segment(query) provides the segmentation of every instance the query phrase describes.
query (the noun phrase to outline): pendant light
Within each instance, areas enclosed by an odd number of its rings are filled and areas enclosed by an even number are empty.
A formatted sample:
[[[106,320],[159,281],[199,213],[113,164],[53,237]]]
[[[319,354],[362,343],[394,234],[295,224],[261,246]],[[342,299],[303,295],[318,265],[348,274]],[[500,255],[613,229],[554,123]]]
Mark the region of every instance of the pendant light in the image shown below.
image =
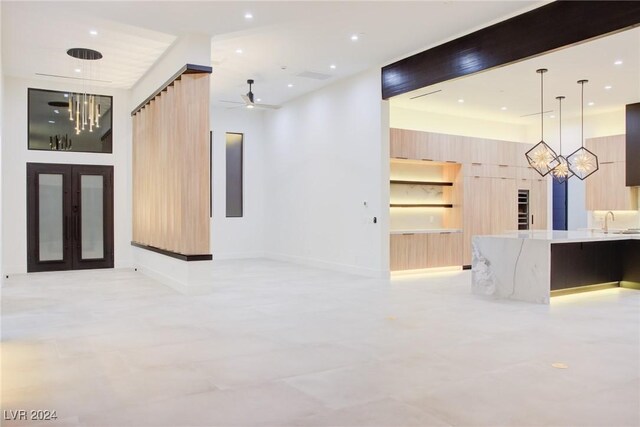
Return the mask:
[[[568,156],[569,169],[582,181],[594,173],[599,169],[598,160],[597,156],[595,154],[584,147],[584,84],[588,82],[588,80],[580,80],[576,83],[581,84],[581,147]]]
[[[551,174],[556,181],[560,183],[563,183],[570,179],[574,174],[569,168],[568,162],[566,158],[562,155],[562,100],[566,98],[563,96],[559,96],[555,98],[559,101],[559,154],[552,163],[556,166],[551,170]]]
[[[557,158],[557,154],[544,142],[544,112],[543,101],[544,97],[543,80],[543,75],[549,70],[545,69],[539,69],[535,71],[540,74],[541,80],[541,110],[540,114],[541,122],[541,140],[531,149],[525,153],[528,162],[541,176],[545,176],[554,168],[553,160]]]
[[[93,132],[94,127],[100,128],[101,109],[99,96],[96,100],[96,96],[87,92],[87,87],[86,82],[94,80],[92,63],[102,59],[103,55],[99,52],[91,49],[83,48],[71,48],[66,53],[77,60],[77,72],[82,70],[86,73],[83,78],[83,88],[82,92],[68,94],[68,103],[69,121],[75,121],[75,132],[77,136],[88,127],[89,132]]]

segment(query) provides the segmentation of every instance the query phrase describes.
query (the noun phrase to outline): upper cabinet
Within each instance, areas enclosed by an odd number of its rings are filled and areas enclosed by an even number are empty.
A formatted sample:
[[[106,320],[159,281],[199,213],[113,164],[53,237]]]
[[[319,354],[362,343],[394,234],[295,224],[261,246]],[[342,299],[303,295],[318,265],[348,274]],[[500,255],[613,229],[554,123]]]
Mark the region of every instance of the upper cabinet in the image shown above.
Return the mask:
[[[586,188],[586,210],[636,210],[638,206],[637,193],[636,189],[626,186],[625,174],[626,166],[625,143],[625,135],[611,136],[587,139],[585,144],[586,148],[598,156],[599,170],[585,180]]]
[[[626,105],[626,186],[640,186],[640,103]]]

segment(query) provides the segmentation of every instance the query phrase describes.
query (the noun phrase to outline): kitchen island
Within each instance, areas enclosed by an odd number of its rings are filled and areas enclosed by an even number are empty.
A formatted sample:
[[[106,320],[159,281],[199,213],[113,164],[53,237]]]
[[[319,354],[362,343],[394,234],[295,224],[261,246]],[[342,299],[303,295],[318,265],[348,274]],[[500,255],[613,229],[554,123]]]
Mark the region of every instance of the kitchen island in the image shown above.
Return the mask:
[[[607,234],[596,231],[521,231],[497,235],[473,237],[472,252],[472,289],[475,294],[539,303],[548,304],[552,295],[564,292],[618,286],[640,289],[640,234]]]

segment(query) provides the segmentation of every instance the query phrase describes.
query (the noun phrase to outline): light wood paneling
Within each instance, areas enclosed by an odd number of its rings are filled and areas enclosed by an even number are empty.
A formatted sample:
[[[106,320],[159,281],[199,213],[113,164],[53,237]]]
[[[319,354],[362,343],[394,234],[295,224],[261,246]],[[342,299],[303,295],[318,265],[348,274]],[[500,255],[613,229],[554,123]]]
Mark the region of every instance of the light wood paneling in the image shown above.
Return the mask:
[[[517,229],[517,189],[530,189],[530,211],[534,218],[532,229],[547,229],[547,179],[541,177],[527,163],[525,153],[534,145],[512,142],[399,129],[391,129],[391,146],[392,156],[403,157],[411,159],[429,159],[436,162],[459,161],[463,165],[447,181],[454,182],[454,186],[445,191],[445,197],[455,206],[444,214],[443,225],[448,228],[462,228],[462,263],[471,264],[471,238],[475,235],[497,234]],[[456,210],[457,201],[461,201],[460,209]]]
[[[611,136],[608,136],[586,139],[584,146],[598,156],[599,162],[603,163],[612,162],[625,162],[625,135],[615,135]]]
[[[390,236],[390,265],[391,271],[395,271],[417,269],[426,268],[427,264],[428,250],[428,245],[427,234],[394,234]]]
[[[586,210],[634,210],[638,209],[637,191],[630,187],[626,187],[625,171],[626,171],[625,135],[616,135],[589,139],[584,142],[587,149],[598,155],[599,169],[585,180],[586,190]]]
[[[454,266],[458,266],[462,264],[462,233],[437,233],[435,234],[427,234],[427,268]]]
[[[461,233],[418,233],[414,234],[392,234],[390,237],[390,265],[391,271],[397,271],[461,265],[462,243],[462,237]]]
[[[637,193],[634,188],[625,186],[625,162],[608,162],[599,164],[599,170],[586,179],[586,210],[636,210],[638,206]]]
[[[547,229],[547,196],[548,178],[541,178],[539,179],[531,180],[530,197],[530,203],[529,207],[530,211],[530,229],[535,230],[543,230]]]
[[[209,122],[209,74],[183,74],[180,79],[160,93],[133,116],[133,240],[137,243],[187,255],[209,254],[209,146],[208,142]]]

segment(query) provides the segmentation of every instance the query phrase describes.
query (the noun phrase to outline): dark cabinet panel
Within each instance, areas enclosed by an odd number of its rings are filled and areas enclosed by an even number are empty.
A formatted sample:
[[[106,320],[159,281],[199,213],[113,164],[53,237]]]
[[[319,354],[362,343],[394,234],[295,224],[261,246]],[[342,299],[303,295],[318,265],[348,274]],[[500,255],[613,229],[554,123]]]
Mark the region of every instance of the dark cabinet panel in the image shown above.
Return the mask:
[[[635,283],[640,284],[640,240],[629,240],[624,242],[623,251],[623,275],[622,280]]]
[[[606,241],[600,242],[560,243],[551,245],[551,291],[555,290],[620,281],[622,277],[623,267],[623,260],[622,255],[624,241]]]
[[[626,145],[626,186],[640,186],[640,103],[626,105]]]

